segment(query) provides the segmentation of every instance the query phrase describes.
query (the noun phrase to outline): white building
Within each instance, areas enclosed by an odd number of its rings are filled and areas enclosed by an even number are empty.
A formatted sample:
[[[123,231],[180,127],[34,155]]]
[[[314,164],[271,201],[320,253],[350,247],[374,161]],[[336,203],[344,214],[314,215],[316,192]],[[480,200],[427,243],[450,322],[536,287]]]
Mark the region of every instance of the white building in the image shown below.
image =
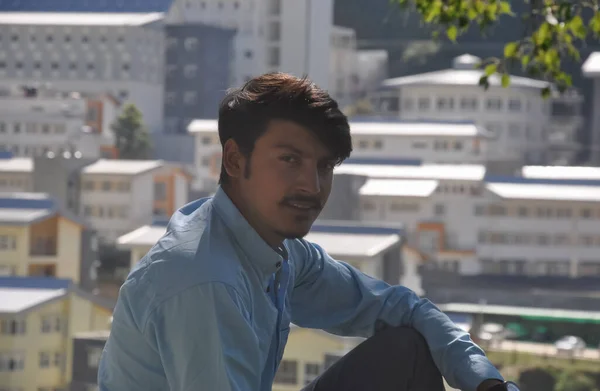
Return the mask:
[[[481,163],[486,161],[488,143],[490,136],[485,130],[471,123],[455,123],[404,121],[396,122],[350,122],[354,148],[351,160],[373,160],[383,162],[387,160],[416,160],[431,163]],[[218,135],[218,125],[216,120],[194,120],[188,128],[189,133],[195,135],[196,144],[195,151],[196,181],[193,187],[198,190],[213,191],[216,187],[221,167],[221,147]]]
[[[324,89],[329,89],[329,62],[330,40],[333,18],[333,0],[250,0],[246,1],[218,0],[174,0],[167,18],[169,24],[200,23],[238,29],[234,45],[235,49],[232,84],[236,86],[258,75],[272,71],[280,71],[300,76],[307,75]]]
[[[108,128],[116,114],[115,102],[103,96],[84,98],[78,93],[65,94],[50,90],[31,88],[13,88],[0,89],[0,150],[11,152],[15,156],[30,157],[46,155],[49,151],[59,155],[66,151],[79,151],[84,158],[100,158],[104,152],[112,150],[114,137]],[[92,125],[104,123],[104,129]]]
[[[424,166],[364,167],[357,165],[341,165],[337,173],[362,175],[368,178],[360,190],[360,218],[367,221],[402,222],[407,232],[409,246],[420,262],[431,262],[441,268],[465,274],[499,274],[577,276],[600,276],[600,260],[597,255],[600,244],[600,172],[597,168],[581,167],[524,167],[522,176],[506,177],[486,176],[484,166]]]
[[[454,59],[453,68],[444,70],[384,80],[381,89],[372,95],[372,101],[380,114],[393,115],[405,120],[469,120],[487,129],[495,135],[495,141],[491,144],[489,162],[537,163],[566,159],[572,161],[577,150],[576,134],[583,124],[583,119],[579,110],[582,101],[578,95],[560,97],[559,115],[553,115],[553,100],[543,100],[540,93],[542,89],[548,86],[546,82],[520,77],[512,76],[510,88],[501,88],[500,77],[494,76],[490,78],[490,88],[486,91],[478,83],[484,72],[475,68],[481,59],[467,54]],[[552,153],[546,154],[552,147],[560,151],[555,157]],[[519,154],[516,162],[514,153]]]
[[[0,42],[0,85],[11,86],[16,84],[31,85],[39,82],[50,83],[52,88],[63,92],[98,93],[108,93],[136,104],[141,111],[150,131],[162,131],[163,112],[164,50],[163,14],[61,13],[27,13],[9,12],[0,14],[0,27],[3,36]]]
[[[584,76],[593,80],[593,100],[591,107],[596,108],[600,107],[600,52],[594,52],[587,58],[582,67],[582,71]],[[600,110],[594,109],[591,114],[590,133],[591,131],[590,147],[592,148],[590,156],[591,164],[600,165]]]
[[[360,95],[362,96],[372,92],[379,87],[384,80],[388,78],[389,55],[386,50],[359,50],[357,54],[358,62],[357,67],[359,90]]]
[[[350,28],[337,26],[333,26],[331,33],[330,64],[329,62],[330,71],[329,80],[330,78],[329,92],[332,97],[337,100],[341,107],[351,104],[357,99],[359,91],[358,58],[356,35],[355,31]]]

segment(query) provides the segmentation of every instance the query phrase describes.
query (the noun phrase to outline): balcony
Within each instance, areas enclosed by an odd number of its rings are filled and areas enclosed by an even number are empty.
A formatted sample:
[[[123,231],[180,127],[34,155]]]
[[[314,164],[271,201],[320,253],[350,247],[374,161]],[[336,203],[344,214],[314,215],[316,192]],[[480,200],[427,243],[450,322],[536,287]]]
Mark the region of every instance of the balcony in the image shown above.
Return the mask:
[[[57,247],[56,238],[48,237],[33,237],[32,240],[30,250],[30,256],[57,256]]]

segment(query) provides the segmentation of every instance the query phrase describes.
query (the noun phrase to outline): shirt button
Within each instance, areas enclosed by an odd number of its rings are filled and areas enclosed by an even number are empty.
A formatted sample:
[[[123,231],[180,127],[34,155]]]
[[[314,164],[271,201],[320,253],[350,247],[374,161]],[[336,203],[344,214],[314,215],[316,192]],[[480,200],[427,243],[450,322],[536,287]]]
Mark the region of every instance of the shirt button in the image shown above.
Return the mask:
[[[281,262],[277,262],[275,266],[277,267],[275,268],[280,268],[281,266]]]

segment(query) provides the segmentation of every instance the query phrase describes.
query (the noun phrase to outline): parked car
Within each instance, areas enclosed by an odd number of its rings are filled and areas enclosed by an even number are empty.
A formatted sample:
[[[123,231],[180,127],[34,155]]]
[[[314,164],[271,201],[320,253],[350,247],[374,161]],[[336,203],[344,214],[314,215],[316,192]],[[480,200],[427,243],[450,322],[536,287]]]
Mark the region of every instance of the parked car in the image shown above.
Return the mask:
[[[582,355],[585,351],[586,347],[586,343],[582,338],[575,336],[570,335],[568,336],[564,336],[555,342],[555,347],[558,355],[567,355],[571,356]]]

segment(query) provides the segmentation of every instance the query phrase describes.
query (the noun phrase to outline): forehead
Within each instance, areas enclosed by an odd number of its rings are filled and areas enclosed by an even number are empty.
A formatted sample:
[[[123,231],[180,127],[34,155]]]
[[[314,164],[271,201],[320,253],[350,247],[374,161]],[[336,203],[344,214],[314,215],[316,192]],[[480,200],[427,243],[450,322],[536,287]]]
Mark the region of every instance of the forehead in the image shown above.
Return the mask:
[[[306,127],[291,121],[276,119],[270,121],[265,132],[257,141],[257,146],[262,145],[263,147],[276,148],[285,145],[292,145],[299,150],[307,154],[322,156],[330,156],[331,152],[318,138],[311,130]]]

